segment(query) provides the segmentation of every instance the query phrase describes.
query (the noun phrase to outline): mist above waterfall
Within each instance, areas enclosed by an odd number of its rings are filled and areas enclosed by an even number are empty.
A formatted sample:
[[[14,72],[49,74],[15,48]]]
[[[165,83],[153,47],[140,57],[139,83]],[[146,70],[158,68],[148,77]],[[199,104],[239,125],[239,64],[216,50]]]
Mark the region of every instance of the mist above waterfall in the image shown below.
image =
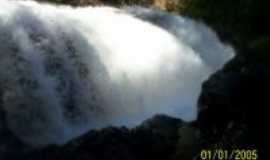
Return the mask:
[[[196,118],[196,104],[202,82],[212,73],[218,69],[233,56],[233,49],[229,46],[222,44],[214,33],[203,24],[190,19],[156,10],[137,7],[131,7],[119,9],[108,7],[94,7],[74,8],[66,6],[55,6],[29,1],[0,1],[0,85],[1,105],[6,115],[6,122],[13,133],[23,141],[35,146],[44,145],[55,143],[61,144],[91,129],[104,127],[112,125],[134,127],[144,120],[156,114],[160,113],[181,118],[188,121]]]

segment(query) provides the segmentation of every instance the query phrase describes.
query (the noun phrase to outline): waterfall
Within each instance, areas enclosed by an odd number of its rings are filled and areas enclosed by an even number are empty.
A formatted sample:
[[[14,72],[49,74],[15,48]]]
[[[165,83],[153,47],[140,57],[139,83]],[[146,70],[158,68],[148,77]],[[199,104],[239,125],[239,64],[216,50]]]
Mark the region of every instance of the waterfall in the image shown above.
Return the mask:
[[[149,9],[138,7],[126,7],[121,9],[109,7],[81,7],[57,6],[31,1],[11,1],[5,0],[0,2],[0,108],[5,112],[7,125],[12,132],[23,141],[34,146],[43,146],[49,144],[61,144],[90,130],[110,126],[121,126],[134,127],[144,120],[156,114],[165,114],[183,119],[187,121],[196,119],[197,112],[196,105],[202,82],[207,79],[209,75],[222,67],[234,54],[233,49],[226,44],[222,44],[214,32],[202,23],[180,16],[153,9]]]

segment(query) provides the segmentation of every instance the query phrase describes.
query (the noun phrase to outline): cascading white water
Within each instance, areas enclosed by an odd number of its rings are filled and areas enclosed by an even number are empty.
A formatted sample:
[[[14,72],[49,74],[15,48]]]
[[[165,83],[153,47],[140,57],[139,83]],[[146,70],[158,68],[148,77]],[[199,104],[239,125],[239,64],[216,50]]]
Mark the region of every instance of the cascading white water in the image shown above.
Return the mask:
[[[54,6],[46,4],[41,4],[31,1],[7,1],[0,1],[0,88],[1,102],[0,106],[5,112],[8,125],[11,131],[22,140],[34,146],[41,146],[54,143],[61,144],[72,138],[82,134],[90,129],[104,127],[111,125],[132,127],[155,114],[162,113],[188,120],[196,119],[196,104],[202,82],[212,73],[218,69],[233,56],[233,49],[226,45],[222,44],[211,30],[201,23],[182,17],[156,10],[137,7],[119,9],[107,7],[96,7],[74,8],[63,6]]]

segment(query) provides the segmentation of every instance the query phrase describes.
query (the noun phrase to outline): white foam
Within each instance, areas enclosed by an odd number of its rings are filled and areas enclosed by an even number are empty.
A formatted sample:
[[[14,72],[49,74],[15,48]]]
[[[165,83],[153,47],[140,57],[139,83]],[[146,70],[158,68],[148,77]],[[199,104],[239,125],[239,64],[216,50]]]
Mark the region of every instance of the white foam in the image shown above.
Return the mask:
[[[202,82],[212,73],[218,69],[233,56],[232,48],[221,43],[213,32],[204,25],[186,18],[155,10],[136,7],[132,8],[119,9],[107,7],[97,7],[73,8],[65,6],[55,6],[28,1],[0,1],[0,84],[2,92],[2,106],[6,112],[10,129],[22,140],[34,146],[41,146],[54,143],[60,144],[64,143],[72,138],[82,134],[90,129],[104,127],[111,125],[132,127],[155,114],[162,113],[188,120],[195,120],[197,111],[196,104]]]

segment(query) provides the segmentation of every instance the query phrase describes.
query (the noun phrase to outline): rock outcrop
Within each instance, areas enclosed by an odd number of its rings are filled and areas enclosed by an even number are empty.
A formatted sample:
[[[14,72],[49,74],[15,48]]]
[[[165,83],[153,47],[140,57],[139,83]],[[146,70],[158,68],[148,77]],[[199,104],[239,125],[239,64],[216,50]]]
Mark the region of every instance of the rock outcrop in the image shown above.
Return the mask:
[[[62,160],[109,160],[147,160],[151,159],[160,160],[169,160],[174,158],[173,156],[177,148],[176,144],[179,138],[178,129],[184,125],[183,120],[168,117],[164,115],[158,115],[146,121],[141,125],[133,129],[110,127],[101,130],[91,131],[83,136],[76,139],[61,147],[59,146],[50,146],[44,149],[38,150],[24,156],[23,159],[32,160],[49,160],[53,159]]]
[[[199,127],[202,132],[202,138],[204,141],[204,146],[210,146],[214,144],[219,144],[227,148],[233,148],[244,149],[249,148],[256,149],[260,152],[259,155],[264,155],[264,150],[269,145],[268,141],[269,135],[267,132],[268,125],[267,124],[269,117],[268,112],[270,83],[270,66],[268,62],[267,55],[251,49],[241,51],[239,55],[230,62],[221,70],[213,75],[203,84],[202,91],[199,101],[199,114],[197,122]]]

